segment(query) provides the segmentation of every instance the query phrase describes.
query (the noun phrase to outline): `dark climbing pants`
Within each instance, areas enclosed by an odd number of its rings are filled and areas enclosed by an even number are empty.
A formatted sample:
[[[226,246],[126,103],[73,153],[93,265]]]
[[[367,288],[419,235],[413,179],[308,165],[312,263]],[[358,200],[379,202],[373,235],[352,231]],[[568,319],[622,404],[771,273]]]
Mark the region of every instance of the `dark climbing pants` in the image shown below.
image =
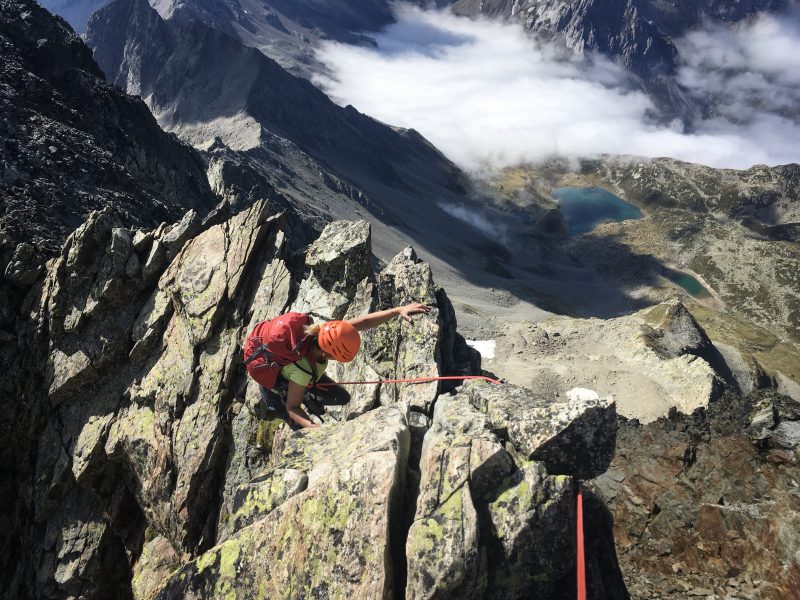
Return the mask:
[[[325,412],[325,406],[344,405],[350,401],[350,393],[343,387],[336,385],[335,386],[323,387],[309,389],[306,393],[303,401],[309,413],[321,417]],[[261,402],[272,412],[288,423],[293,430],[301,428],[290,419],[285,406],[288,381],[279,378],[276,388],[271,390],[259,386]],[[324,375],[317,383],[333,383],[329,377]]]

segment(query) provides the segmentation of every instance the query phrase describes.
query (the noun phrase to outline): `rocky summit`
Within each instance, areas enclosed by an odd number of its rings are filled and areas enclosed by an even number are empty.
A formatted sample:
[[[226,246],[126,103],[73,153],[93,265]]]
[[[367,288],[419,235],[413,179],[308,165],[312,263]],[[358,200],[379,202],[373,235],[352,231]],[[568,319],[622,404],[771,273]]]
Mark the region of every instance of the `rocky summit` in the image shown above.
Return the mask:
[[[574,585],[576,481],[602,475],[613,456],[616,436],[615,402],[595,396],[564,397],[556,404],[524,388],[480,382],[446,391],[435,384],[376,384],[355,390],[351,403],[319,416],[323,427],[293,433],[262,404],[242,365],[240,341],[254,322],[294,307],[325,318],[352,316],[410,301],[428,302],[435,309],[410,323],[398,319],[366,333],[360,360],[340,366],[337,377],[355,379],[473,372],[476,358],[457,334],[448,297],[434,284],[429,267],[408,248],[376,274],[372,268],[368,222],[332,222],[298,262],[288,262],[282,222],[262,201],[222,222],[190,232],[191,213],[177,225],[148,230],[128,230],[108,211],[95,212],[67,241],[59,257],[53,261],[26,318],[21,343],[28,360],[18,362],[5,380],[15,386],[29,445],[4,448],[4,464],[13,464],[18,493],[5,529],[15,533],[3,550],[3,587],[17,597],[74,598],[295,597],[421,598],[426,597],[559,598]]]

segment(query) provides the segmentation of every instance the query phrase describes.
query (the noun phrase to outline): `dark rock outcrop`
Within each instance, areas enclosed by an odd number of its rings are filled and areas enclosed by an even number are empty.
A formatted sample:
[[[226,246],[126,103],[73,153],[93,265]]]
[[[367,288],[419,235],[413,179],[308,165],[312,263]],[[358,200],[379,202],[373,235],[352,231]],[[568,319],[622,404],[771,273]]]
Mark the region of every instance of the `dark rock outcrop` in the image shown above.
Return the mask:
[[[4,0],[0,5],[0,42],[3,58],[0,70],[0,188],[4,203],[0,226],[5,235],[0,268],[15,285],[29,285],[35,278],[31,246],[39,262],[56,254],[67,235],[80,225],[91,211],[111,206],[127,226],[154,226],[163,221],[172,221],[191,208],[203,215],[217,204],[207,182],[200,156],[161,130],[142,101],[127,96],[106,82],[90,51],[62,20],[53,17],[31,0]]]
[[[616,454],[607,473],[594,480],[594,487],[611,508],[619,555],[632,595],[641,598],[699,595],[698,590],[710,590],[709,596],[776,599],[797,598],[800,582],[797,525],[800,520],[800,507],[796,483],[800,475],[800,403],[766,389],[744,397],[731,394],[690,416],[677,413],[644,426],[634,422],[621,421]]]

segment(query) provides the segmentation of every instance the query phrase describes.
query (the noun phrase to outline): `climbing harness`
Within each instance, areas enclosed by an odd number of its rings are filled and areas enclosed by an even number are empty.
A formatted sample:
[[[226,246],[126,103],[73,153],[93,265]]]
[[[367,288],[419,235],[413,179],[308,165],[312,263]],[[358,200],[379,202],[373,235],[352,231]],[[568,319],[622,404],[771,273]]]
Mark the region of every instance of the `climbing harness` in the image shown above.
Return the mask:
[[[482,380],[496,384],[502,384],[502,381],[483,376],[471,375],[465,376],[445,376],[396,379],[392,379],[368,381],[353,381],[337,382],[315,383],[316,387],[327,387],[339,385],[379,384],[394,383],[421,383],[437,381],[462,380]],[[308,387],[312,387],[311,383]]]
[[[580,483],[578,483],[577,504],[577,596],[577,600],[586,600],[585,560],[584,553],[583,509],[582,489]]]

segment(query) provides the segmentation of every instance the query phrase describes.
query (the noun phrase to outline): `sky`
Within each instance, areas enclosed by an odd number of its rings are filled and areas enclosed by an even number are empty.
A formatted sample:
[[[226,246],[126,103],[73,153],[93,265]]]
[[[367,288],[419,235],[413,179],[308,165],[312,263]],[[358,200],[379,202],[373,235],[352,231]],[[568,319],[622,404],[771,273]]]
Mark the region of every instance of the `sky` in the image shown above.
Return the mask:
[[[631,91],[629,76],[624,70],[598,54],[577,58],[553,44],[532,38],[520,26],[462,18],[441,11],[399,8],[396,22],[375,36],[375,49],[325,42],[317,53],[330,73],[315,80],[337,103],[354,107],[385,123],[416,129],[462,168],[475,172],[541,161],[553,156],[576,158],[605,153],[671,157],[717,167],[744,168],[761,163],[773,165],[800,161],[800,14],[796,12],[781,18],[765,16],[733,29],[709,25],[674,42],[686,58],[677,78],[693,95],[716,98],[720,104],[714,118],[696,123],[692,133],[685,132],[681,122],[656,123],[652,116],[655,106],[643,92]]]

